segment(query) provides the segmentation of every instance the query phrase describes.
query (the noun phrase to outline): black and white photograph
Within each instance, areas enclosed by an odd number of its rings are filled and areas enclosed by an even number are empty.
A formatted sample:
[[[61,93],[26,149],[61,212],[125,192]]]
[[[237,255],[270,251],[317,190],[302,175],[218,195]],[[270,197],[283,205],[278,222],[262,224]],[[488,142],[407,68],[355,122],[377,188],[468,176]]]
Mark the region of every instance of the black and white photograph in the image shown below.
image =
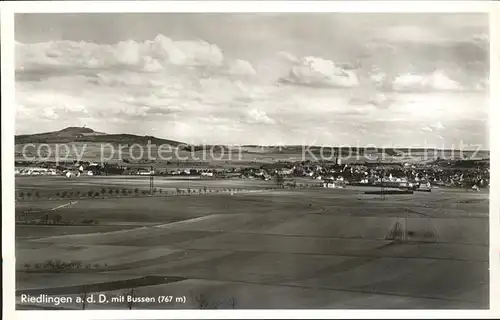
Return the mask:
[[[490,310],[490,191],[493,183],[490,174],[490,15],[486,12],[44,12],[15,14],[13,30],[14,82],[14,150],[1,150],[13,154],[15,208],[9,214],[15,222],[15,310],[170,310],[293,309]]]

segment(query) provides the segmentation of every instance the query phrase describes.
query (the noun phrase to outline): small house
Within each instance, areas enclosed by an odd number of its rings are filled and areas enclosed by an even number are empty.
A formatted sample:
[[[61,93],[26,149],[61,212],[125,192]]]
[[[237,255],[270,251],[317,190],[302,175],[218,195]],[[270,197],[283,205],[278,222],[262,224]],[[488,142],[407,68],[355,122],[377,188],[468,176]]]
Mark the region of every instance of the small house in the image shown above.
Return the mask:
[[[323,180],[323,187],[326,188],[344,188],[346,183],[342,180],[335,180],[331,178],[329,178]]]

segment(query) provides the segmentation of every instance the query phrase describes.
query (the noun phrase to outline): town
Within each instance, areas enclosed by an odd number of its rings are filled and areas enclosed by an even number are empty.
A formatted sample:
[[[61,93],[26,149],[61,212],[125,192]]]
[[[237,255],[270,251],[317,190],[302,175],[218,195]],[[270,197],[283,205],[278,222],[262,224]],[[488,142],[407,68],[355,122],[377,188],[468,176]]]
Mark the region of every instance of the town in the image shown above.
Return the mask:
[[[235,165],[227,168],[212,168],[201,163],[181,162],[181,169],[177,160],[175,168],[156,168],[152,166],[137,165],[132,167],[114,163],[100,163],[84,161],[69,161],[65,163],[43,162],[34,166],[26,161],[16,161],[16,175],[63,175],[69,178],[85,175],[90,176],[104,176],[123,175],[187,177],[203,179],[252,179],[275,180],[278,185],[291,187],[296,186],[295,178],[300,178],[301,182],[309,180],[311,185],[319,185],[325,187],[344,187],[348,185],[379,185],[383,183],[387,187],[411,187],[419,185],[427,185],[438,187],[477,189],[489,188],[490,183],[489,174],[489,159],[469,160],[437,160],[425,163],[385,162],[369,161],[346,164],[342,164],[339,158],[335,161],[320,161],[314,162],[309,160],[297,162],[283,161],[239,167]]]

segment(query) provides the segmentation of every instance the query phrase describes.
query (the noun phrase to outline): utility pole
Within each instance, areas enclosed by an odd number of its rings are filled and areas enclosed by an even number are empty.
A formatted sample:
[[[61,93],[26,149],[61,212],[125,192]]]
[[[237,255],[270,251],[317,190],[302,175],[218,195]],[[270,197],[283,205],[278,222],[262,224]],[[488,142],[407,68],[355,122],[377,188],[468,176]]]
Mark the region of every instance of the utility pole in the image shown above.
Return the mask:
[[[403,242],[406,242],[407,238],[407,216],[405,216],[404,219],[403,237]]]
[[[384,186],[383,183],[384,174],[384,170],[381,165],[380,160],[379,158],[379,165],[381,169],[380,183],[381,189],[381,200],[385,200]]]
[[[154,170],[153,166],[151,166],[150,171],[150,194],[153,194],[154,184]]]

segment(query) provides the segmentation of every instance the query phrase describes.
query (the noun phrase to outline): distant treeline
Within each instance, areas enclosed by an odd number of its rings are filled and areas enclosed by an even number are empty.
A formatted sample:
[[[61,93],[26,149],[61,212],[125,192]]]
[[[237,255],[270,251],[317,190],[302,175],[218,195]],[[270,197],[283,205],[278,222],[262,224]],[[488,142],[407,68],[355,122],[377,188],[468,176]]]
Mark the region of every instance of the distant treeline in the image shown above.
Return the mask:
[[[173,190],[165,190],[161,188],[154,188],[150,190],[136,188],[132,189],[124,188],[103,188],[99,190],[77,191],[67,191],[47,192],[41,193],[38,191],[20,191],[15,193],[16,200],[21,201],[50,200],[73,199],[97,199],[115,197],[124,197],[165,196],[197,195],[219,193],[227,193],[231,192],[236,193],[253,192],[255,191],[274,190],[286,188],[310,188],[321,187],[322,183],[312,181],[309,183],[297,183],[294,181],[287,181],[283,178],[276,180],[276,186],[258,187],[232,188],[220,187],[210,188],[205,186],[198,188],[176,188]],[[42,215],[46,221],[50,218]]]
[[[183,151],[194,152],[201,151],[205,150],[210,151],[215,153],[220,152],[228,152],[234,149],[229,146],[223,145],[179,145],[179,150]]]

